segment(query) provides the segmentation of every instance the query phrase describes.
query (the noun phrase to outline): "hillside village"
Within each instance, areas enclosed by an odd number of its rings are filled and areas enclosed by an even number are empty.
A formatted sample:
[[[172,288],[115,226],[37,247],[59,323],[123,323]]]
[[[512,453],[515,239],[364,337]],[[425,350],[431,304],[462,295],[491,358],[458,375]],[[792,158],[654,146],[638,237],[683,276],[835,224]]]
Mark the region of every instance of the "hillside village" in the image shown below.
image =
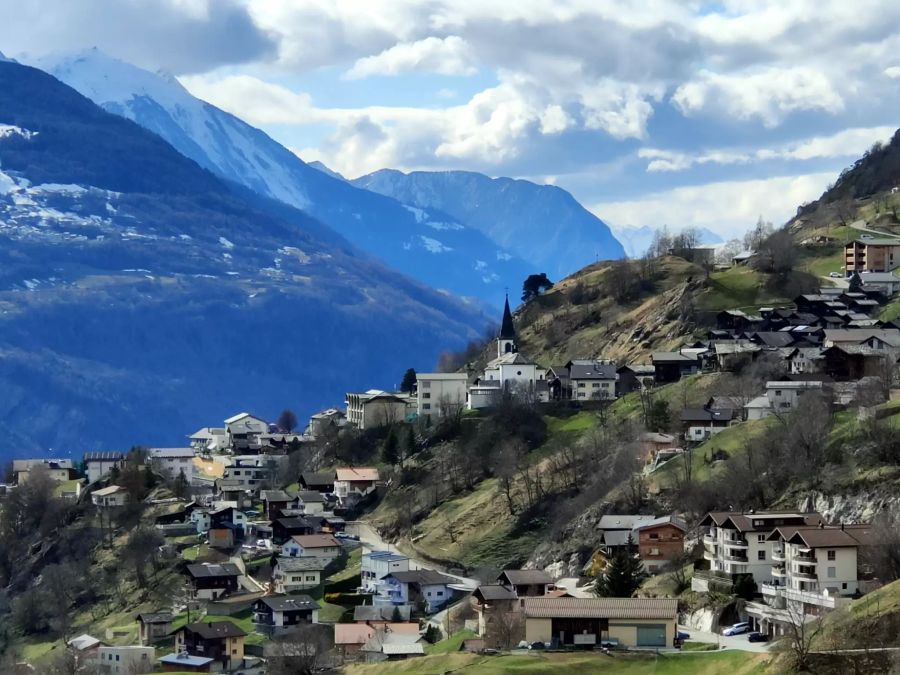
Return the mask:
[[[507,298],[496,334],[462,353],[443,356],[441,372],[406,371],[401,392],[367,389],[347,393],[343,404],[314,413],[304,425],[287,409],[273,422],[245,411],[186,435],[183,447],[87,452],[82,458],[40,457],[12,461],[0,490],[0,522],[9,545],[0,552],[4,597],[0,626],[5,672],[73,673],[214,672],[253,674],[339,670],[376,673],[437,663],[514,663],[516,659],[580,659],[589,652],[633,661],[725,646],[751,659],[755,667],[808,668],[828,652],[828,668],[864,648],[868,668],[896,645],[900,501],[896,499],[900,360],[900,237],[892,220],[824,228],[809,207],[785,230],[762,232],[743,251],[716,263],[701,246],[662,246],[645,259],[597,264],[533,294],[514,315]]]

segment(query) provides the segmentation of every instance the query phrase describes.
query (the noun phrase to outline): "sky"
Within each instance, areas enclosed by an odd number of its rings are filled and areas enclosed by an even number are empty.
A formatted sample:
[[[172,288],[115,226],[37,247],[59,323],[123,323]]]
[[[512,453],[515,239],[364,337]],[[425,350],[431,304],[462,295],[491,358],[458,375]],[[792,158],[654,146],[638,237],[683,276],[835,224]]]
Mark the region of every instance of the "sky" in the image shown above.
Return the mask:
[[[726,238],[740,234],[761,216],[778,224],[788,220],[800,204],[816,197],[874,142],[888,140],[900,122],[900,4],[894,0],[728,0],[710,3],[671,0],[231,0],[0,0],[0,51],[10,55],[82,50],[93,46],[140,66],[174,74],[191,92],[259,127],[307,161],[319,160],[350,178],[388,167],[404,170],[471,170],[559,185],[613,226],[705,226]]]

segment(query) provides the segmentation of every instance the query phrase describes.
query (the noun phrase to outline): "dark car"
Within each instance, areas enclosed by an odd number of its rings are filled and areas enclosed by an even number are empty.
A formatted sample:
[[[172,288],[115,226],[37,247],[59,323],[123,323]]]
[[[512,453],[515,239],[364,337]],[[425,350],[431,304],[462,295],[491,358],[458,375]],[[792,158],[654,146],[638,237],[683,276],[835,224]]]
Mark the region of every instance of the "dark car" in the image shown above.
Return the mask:
[[[534,642],[529,645],[529,649],[534,650],[542,650],[546,649],[546,647],[545,643],[540,641],[535,641],[537,642]]]
[[[677,631],[676,635],[676,639],[681,641],[690,639],[690,634],[684,631]]]
[[[748,642],[769,642],[769,637],[767,634],[758,632],[750,632],[748,635]]]

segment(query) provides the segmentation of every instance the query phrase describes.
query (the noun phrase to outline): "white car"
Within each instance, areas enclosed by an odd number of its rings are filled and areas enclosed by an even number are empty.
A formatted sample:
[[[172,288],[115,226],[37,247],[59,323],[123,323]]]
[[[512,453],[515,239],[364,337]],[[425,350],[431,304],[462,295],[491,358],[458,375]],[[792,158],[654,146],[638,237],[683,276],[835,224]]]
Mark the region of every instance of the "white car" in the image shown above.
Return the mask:
[[[751,628],[749,622],[739,622],[723,630],[722,635],[725,636],[733,636],[740,635],[746,633],[751,632]]]
[[[829,272],[829,277],[834,278],[842,278],[843,275],[839,272],[831,272],[830,274]]]

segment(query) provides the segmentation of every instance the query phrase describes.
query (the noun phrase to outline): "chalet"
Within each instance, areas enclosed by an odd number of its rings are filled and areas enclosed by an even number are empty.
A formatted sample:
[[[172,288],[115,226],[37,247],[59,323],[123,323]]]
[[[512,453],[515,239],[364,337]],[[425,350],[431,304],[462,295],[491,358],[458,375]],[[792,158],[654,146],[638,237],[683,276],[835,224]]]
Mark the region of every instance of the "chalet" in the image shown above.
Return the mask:
[[[145,613],[137,614],[137,620],[139,628],[139,640],[142,645],[147,645],[166,638],[170,634],[172,626],[173,618],[172,614],[168,612]]]
[[[225,420],[226,442],[235,454],[252,454],[258,451],[259,447],[258,436],[268,432],[269,426],[266,421],[256,416],[244,412]]]
[[[769,349],[776,349],[790,346],[795,342],[795,338],[790,332],[776,331],[760,331],[749,334],[749,340],[754,343]]]
[[[219,428],[206,427],[200,429],[196,432],[188,437],[191,447],[195,449],[198,453],[205,454],[224,451],[228,446],[228,442],[225,427]]]
[[[616,392],[618,397],[624,396],[625,394],[644,389],[653,384],[655,380],[655,366],[648,364],[629,364],[618,367],[617,372]]]
[[[216,497],[219,501],[234,503],[240,508],[249,508],[252,504],[252,498],[243,480],[220,478],[214,480],[214,490]]]
[[[639,438],[640,452],[638,459],[642,462],[646,462],[657,455],[661,450],[670,450],[676,448],[678,444],[675,436],[668,434],[656,432],[643,432]]]
[[[334,492],[342,502],[361,498],[374,492],[380,479],[378,469],[371,467],[345,467],[336,470],[334,476]]]
[[[309,490],[302,490],[297,493],[296,498],[298,502],[298,506],[304,514],[315,515],[321,515],[324,511],[325,498],[320,492]]]
[[[277,517],[277,512],[296,503],[296,496],[280,489],[260,490],[259,499],[263,502],[264,514],[271,519]]]
[[[576,400],[613,400],[616,396],[616,387],[617,375],[615,363],[607,361],[583,360],[573,360],[567,364],[569,375],[572,398]]]
[[[363,553],[361,560],[361,584],[368,592],[377,592],[379,582],[390,573],[409,570],[410,559],[405,555],[389,551],[376,551]]]
[[[864,345],[874,338],[881,344],[893,347],[900,347],[900,330],[891,329],[868,328],[870,329],[826,329],[824,333],[823,348],[842,345]],[[875,342],[866,345],[871,347],[876,348]]]
[[[91,664],[96,664],[99,648],[107,644],[99,639],[85,633],[77,636],[66,642],[67,648],[73,653],[78,669],[83,668],[89,670]]]
[[[716,325],[717,329],[731,332],[743,332],[749,330],[760,324],[761,317],[753,315],[749,315],[738,309],[728,309],[719,312],[716,316]]]
[[[472,594],[471,603],[478,616],[478,636],[487,637],[493,634],[493,624],[498,620],[502,621],[505,625],[511,622],[507,619],[520,609],[518,596],[514,589],[506,585],[497,583],[480,585]]]
[[[525,640],[529,643],[540,641],[551,647],[577,646],[582,648],[602,644],[613,644],[623,647],[645,647],[664,648],[673,646],[676,638],[677,600],[666,598],[564,598],[532,597],[524,599],[523,610],[525,622]]]
[[[314,529],[307,520],[301,517],[286,517],[282,518],[278,518],[272,521],[272,536],[273,542],[277,545],[283,545],[295,536],[314,534]]]
[[[286,557],[313,557],[318,559],[326,565],[340,556],[342,551],[340,542],[331,535],[313,534],[309,535],[294,535],[282,547],[282,555]]]
[[[868,376],[879,376],[894,371],[897,361],[897,354],[893,350],[889,352],[858,344],[842,344],[827,348],[822,352],[824,372],[835,380],[841,382],[856,381]]]
[[[647,573],[654,574],[658,572],[668,563],[678,559],[684,554],[684,543],[686,527],[680,520],[671,516],[665,516],[637,524],[633,530],[633,540],[637,544],[639,556]]]
[[[318,588],[322,581],[322,572],[327,564],[317,557],[279,557],[274,568],[273,577],[275,592],[281,594],[288,594]]]
[[[245,532],[245,527],[247,523],[247,516],[239,509],[232,505],[223,505],[209,512],[210,523],[209,528],[211,545],[214,531],[220,531],[217,536],[221,539],[223,547],[229,547],[244,540]]]
[[[175,653],[184,652],[192,655],[210,658],[214,661],[216,666],[227,671],[235,670],[243,664],[244,656],[244,643],[247,633],[236,624],[230,621],[213,621],[188,624],[177,631],[175,635]]]
[[[334,493],[335,474],[331,472],[318,473],[312,472],[303,472],[300,476],[300,486],[306,490],[316,491],[322,493]]]
[[[376,633],[379,630],[393,634],[407,636],[407,641],[419,642],[419,628],[417,623],[383,623],[374,625],[358,623],[339,623],[334,626],[334,639],[335,645],[345,660],[351,660],[359,656],[362,649]]]
[[[267,633],[273,633],[282,632],[301,623],[318,623],[318,617],[319,603],[306,595],[268,595],[256,600],[253,605],[253,623]]]
[[[497,579],[497,583],[510,589],[519,597],[543,596],[553,584],[552,578],[545,572],[541,570],[503,570]]]
[[[396,661],[425,655],[423,640],[420,635],[409,630],[398,631],[393,629],[393,625],[387,625],[375,629],[373,634],[359,650],[365,657],[366,662]],[[399,624],[405,629],[407,625]]]
[[[786,355],[785,359],[788,365],[788,369],[791,374],[809,373],[817,371],[822,364],[821,347],[795,347]]]
[[[393,572],[383,578],[383,593],[393,604],[402,605],[422,605],[426,613],[432,613],[438,611],[452,598],[453,591],[449,586],[458,583],[456,579],[432,570],[421,569],[413,571]]]
[[[618,514],[609,514],[601,517],[596,528],[602,532],[603,546],[607,555],[611,554],[618,548],[628,546],[629,540],[635,548],[637,544],[633,531],[635,527],[642,523],[649,522],[656,518],[652,515]]]
[[[92,483],[106,476],[114,469],[120,468],[124,461],[125,457],[124,453],[120,452],[115,452],[104,451],[100,452],[91,452],[85,453],[83,458],[86,470],[85,472],[88,483]]]
[[[239,568],[234,563],[224,563],[220,564],[191,564],[186,566],[186,571],[189,577],[193,590],[193,596],[198,599],[214,600],[230,593],[237,591],[239,587],[239,580],[242,574]]]
[[[345,519],[339,516],[331,515],[318,516],[313,515],[305,517],[308,519],[321,519],[321,524],[318,526],[322,534],[333,534],[343,532],[346,528],[346,523]]]
[[[884,273],[873,272],[860,274],[860,278],[863,283],[864,287],[870,287],[882,291],[886,299],[891,297],[900,291],[900,278],[892,273]]]
[[[735,372],[746,366],[753,361],[762,350],[760,345],[748,340],[738,339],[727,341],[715,341],[712,347],[717,368],[722,371]]]
[[[124,487],[116,485],[110,485],[108,487],[96,490],[91,493],[92,502],[96,507],[104,509],[121,507],[126,505],[128,501],[128,492]]]
[[[657,383],[662,384],[679,381],[682,377],[698,373],[700,368],[699,360],[695,357],[685,355],[679,352],[654,352],[651,357],[651,361],[654,367],[654,376]]]
[[[730,409],[696,408],[683,409],[680,418],[685,441],[701,442],[729,427],[735,420],[739,420],[742,412]]]

